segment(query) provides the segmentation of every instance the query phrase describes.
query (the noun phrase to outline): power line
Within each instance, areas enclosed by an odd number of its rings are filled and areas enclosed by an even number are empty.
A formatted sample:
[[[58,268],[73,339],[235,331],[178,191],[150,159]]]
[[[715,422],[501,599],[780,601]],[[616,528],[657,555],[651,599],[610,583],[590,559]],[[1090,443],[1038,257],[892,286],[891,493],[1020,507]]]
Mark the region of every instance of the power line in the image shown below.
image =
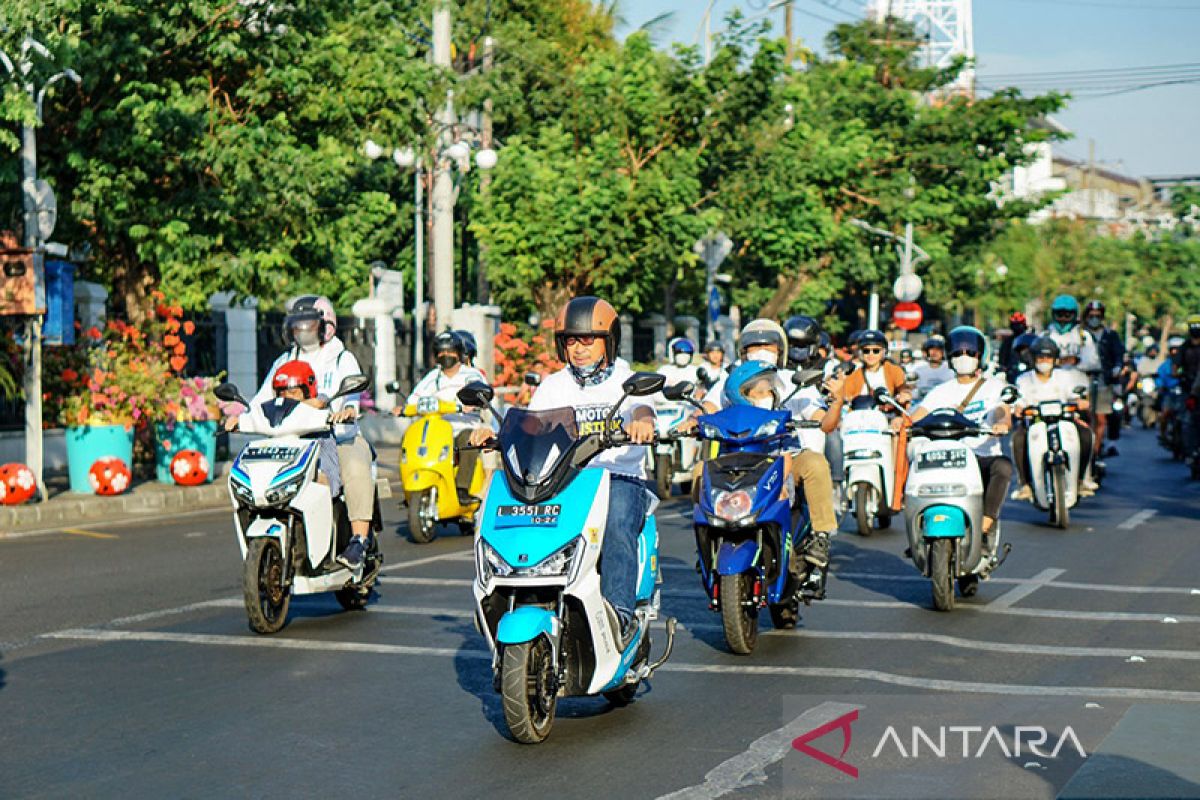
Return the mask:
[[[1119,2],[1101,2],[1101,0],[1016,0],[1020,2],[1035,3],[1042,6],[1053,5],[1083,7],[1142,12],[1147,11],[1200,11],[1200,6],[1175,4],[1169,5],[1147,5],[1143,3]]]
[[[1167,71],[1200,68],[1200,62],[1189,62],[1172,64],[1144,66],[1130,66],[1107,68],[1092,68],[1076,70],[1016,72],[1012,73],[989,73],[990,78],[997,79],[1055,77],[1068,77],[1115,73],[1126,74]]]

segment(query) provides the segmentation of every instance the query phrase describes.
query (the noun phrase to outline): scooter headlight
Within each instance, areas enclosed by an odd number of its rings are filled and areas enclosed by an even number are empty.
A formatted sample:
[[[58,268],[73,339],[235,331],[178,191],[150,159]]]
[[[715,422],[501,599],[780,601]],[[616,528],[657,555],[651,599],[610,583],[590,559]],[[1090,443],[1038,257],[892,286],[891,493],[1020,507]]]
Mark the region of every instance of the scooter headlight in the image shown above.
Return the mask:
[[[928,484],[921,486],[918,490],[918,497],[962,497],[966,496],[968,492],[966,486],[961,484]]]
[[[882,453],[876,450],[863,449],[849,451],[845,454],[845,458],[851,460],[872,460],[882,458]]]
[[[248,485],[235,478],[230,481],[230,485],[237,500],[243,505],[250,506],[254,505],[254,494],[253,489]]]
[[[514,575],[520,577],[556,577],[566,575],[572,568],[578,548],[578,539],[560,549],[532,567],[515,569]]]
[[[481,577],[488,574],[499,577],[506,577],[513,574],[513,569],[486,541],[479,541],[477,564]]]
[[[272,487],[265,492],[265,499],[269,505],[281,505],[290,501],[295,496],[306,480],[305,473],[301,474],[277,486]]]
[[[743,490],[721,491],[714,500],[714,514],[723,521],[744,524],[749,524],[753,522],[751,514],[753,506],[753,495],[748,491]]]

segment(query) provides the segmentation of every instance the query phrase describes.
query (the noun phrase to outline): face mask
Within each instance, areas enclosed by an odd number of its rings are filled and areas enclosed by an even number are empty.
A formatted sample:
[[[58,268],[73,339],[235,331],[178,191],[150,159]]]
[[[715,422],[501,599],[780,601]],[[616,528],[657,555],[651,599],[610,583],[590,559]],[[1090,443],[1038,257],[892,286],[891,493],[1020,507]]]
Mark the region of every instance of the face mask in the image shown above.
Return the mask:
[[[752,402],[755,407],[762,409],[770,410],[774,409],[775,403],[774,398],[767,396],[769,397],[756,398]]]
[[[688,366],[691,362],[691,355],[687,353],[676,353],[673,358],[675,366],[683,367]]]
[[[957,375],[962,376],[973,375],[979,366],[979,358],[969,355],[960,355],[951,359],[951,365]]]
[[[1096,329],[1102,327],[1103,323],[1103,318],[1096,316],[1090,316],[1086,318],[1086,323],[1089,328]]]
[[[1044,362],[1040,361],[1035,364],[1035,369],[1041,374],[1050,374],[1054,368],[1053,362]]]
[[[456,355],[449,353],[445,353],[437,355],[437,363],[442,370],[447,370],[455,366],[459,361]]]
[[[777,363],[777,358],[774,352],[765,348],[757,348],[759,349],[748,350],[746,354],[747,360],[751,360],[773,365]]]
[[[1075,319],[1060,320],[1056,319],[1050,325],[1060,333],[1065,333],[1071,330],[1075,325]]]

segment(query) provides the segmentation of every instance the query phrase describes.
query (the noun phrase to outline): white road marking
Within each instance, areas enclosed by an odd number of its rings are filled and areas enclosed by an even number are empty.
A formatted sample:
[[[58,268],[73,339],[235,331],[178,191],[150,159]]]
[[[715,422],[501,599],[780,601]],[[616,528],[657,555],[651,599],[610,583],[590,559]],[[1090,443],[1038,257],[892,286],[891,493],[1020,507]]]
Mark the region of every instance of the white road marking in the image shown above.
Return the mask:
[[[432,586],[461,586],[470,587],[475,583],[474,579],[433,578],[409,576],[402,576],[400,577],[389,577],[387,582],[390,586],[394,584],[409,585]]]
[[[667,672],[747,675],[765,677],[796,677],[862,680],[934,691],[1022,696],[1079,697],[1200,703],[1200,692],[1103,686],[1097,687],[1006,684],[936,679],[854,668],[668,663],[658,669]],[[452,648],[296,639],[277,637],[261,637],[146,631],[121,631],[97,629],[73,629],[46,634],[45,638],[116,642],[182,643],[186,644],[276,649],[446,657],[491,660],[491,654],[485,650],[466,648]]]
[[[1049,568],[1041,571],[1030,581],[1009,591],[987,604],[992,610],[1009,608],[1038,589],[1050,583],[1057,577],[1064,573],[1063,569]]]
[[[407,561],[401,562],[391,565],[386,565],[379,571],[382,573],[387,573],[416,566],[443,561],[464,561],[473,560],[474,556],[473,551],[467,550],[465,551],[459,551]]]
[[[853,705],[831,702],[825,702],[804,712],[786,725],[756,739],[747,750],[721,763],[705,774],[705,783],[685,788],[662,796],[657,800],[715,800],[739,789],[764,784],[767,780],[765,768],[783,759],[790,751],[792,739],[857,708]]]
[[[1156,509],[1142,509],[1132,515],[1116,527],[1121,530],[1131,530],[1148,521],[1158,513]]]

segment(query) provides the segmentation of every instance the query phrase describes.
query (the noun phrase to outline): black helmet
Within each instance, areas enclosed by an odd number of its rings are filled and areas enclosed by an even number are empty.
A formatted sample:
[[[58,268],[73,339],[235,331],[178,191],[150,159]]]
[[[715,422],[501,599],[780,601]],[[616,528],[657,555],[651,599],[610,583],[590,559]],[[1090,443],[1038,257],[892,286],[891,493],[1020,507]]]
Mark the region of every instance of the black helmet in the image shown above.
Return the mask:
[[[818,340],[818,348],[823,348],[828,352],[832,350],[832,338],[828,332],[823,330],[819,333]]]
[[[877,346],[882,347],[886,350],[888,346],[888,341],[885,335],[881,330],[875,329],[869,329],[860,332],[857,343],[860,348],[868,346]]]
[[[951,331],[948,338],[948,349],[951,356],[956,353],[966,351],[983,360],[987,352],[987,342],[982,332],[972,326],[959,326]]]
[[[1049,357],[1057,360],[1059,356],[1059,348],[1057,343],[1049,336],[1044,336],[1037,339],[1029,348],[1030,355],[1035,359],[1043,357]]]
[[[709,341],[708,341],[704,348],[704,353],[708,353],[718,351],[724,352],[724,347],[719,340],[714,339]]]
[[[1031,349],[1036,342],[1040,341],[1039,337],[1035,334],[1026,332],[1016,337],[1013,341],[1013,352],[1019,354],[1027,350]]]
[[[790,346],[795,347],[810,347],[817,344],[822,329],[820,324],[812,317],[804,315],[797,315],[789,318],[783,326],[787,334]]]
[[[465,349],[463,341],[459,334],[455,331],[447,330],[440,333],[434,338],[433,347],[433,351],[435,355],[442,352],[455,352],[461,361],[465,355]]]
[[[457,330],[453,332],[460,338],[463,348],[463,352],[468,363],[471,363],[478,355],[478,349],[476,340],[474,336],[470,331],[464,330]]]
[[[938,348],[944,351],[946,346],[945,341],[941,336],[929,336],[924,342],[922,346],[922,351],[927,352],[931,349]]]
[[[847,338],[846,343],[847,347],[854,347],[858,346],[865,331],[861,330],[857,330],[850,333]]]
[[[1084,315],[1094,312],[1098,312],[1102,316],[1104,316],[1106,309],[1104,304],[1098,300],[1092,300],[1087,303],[1084,310]]]

